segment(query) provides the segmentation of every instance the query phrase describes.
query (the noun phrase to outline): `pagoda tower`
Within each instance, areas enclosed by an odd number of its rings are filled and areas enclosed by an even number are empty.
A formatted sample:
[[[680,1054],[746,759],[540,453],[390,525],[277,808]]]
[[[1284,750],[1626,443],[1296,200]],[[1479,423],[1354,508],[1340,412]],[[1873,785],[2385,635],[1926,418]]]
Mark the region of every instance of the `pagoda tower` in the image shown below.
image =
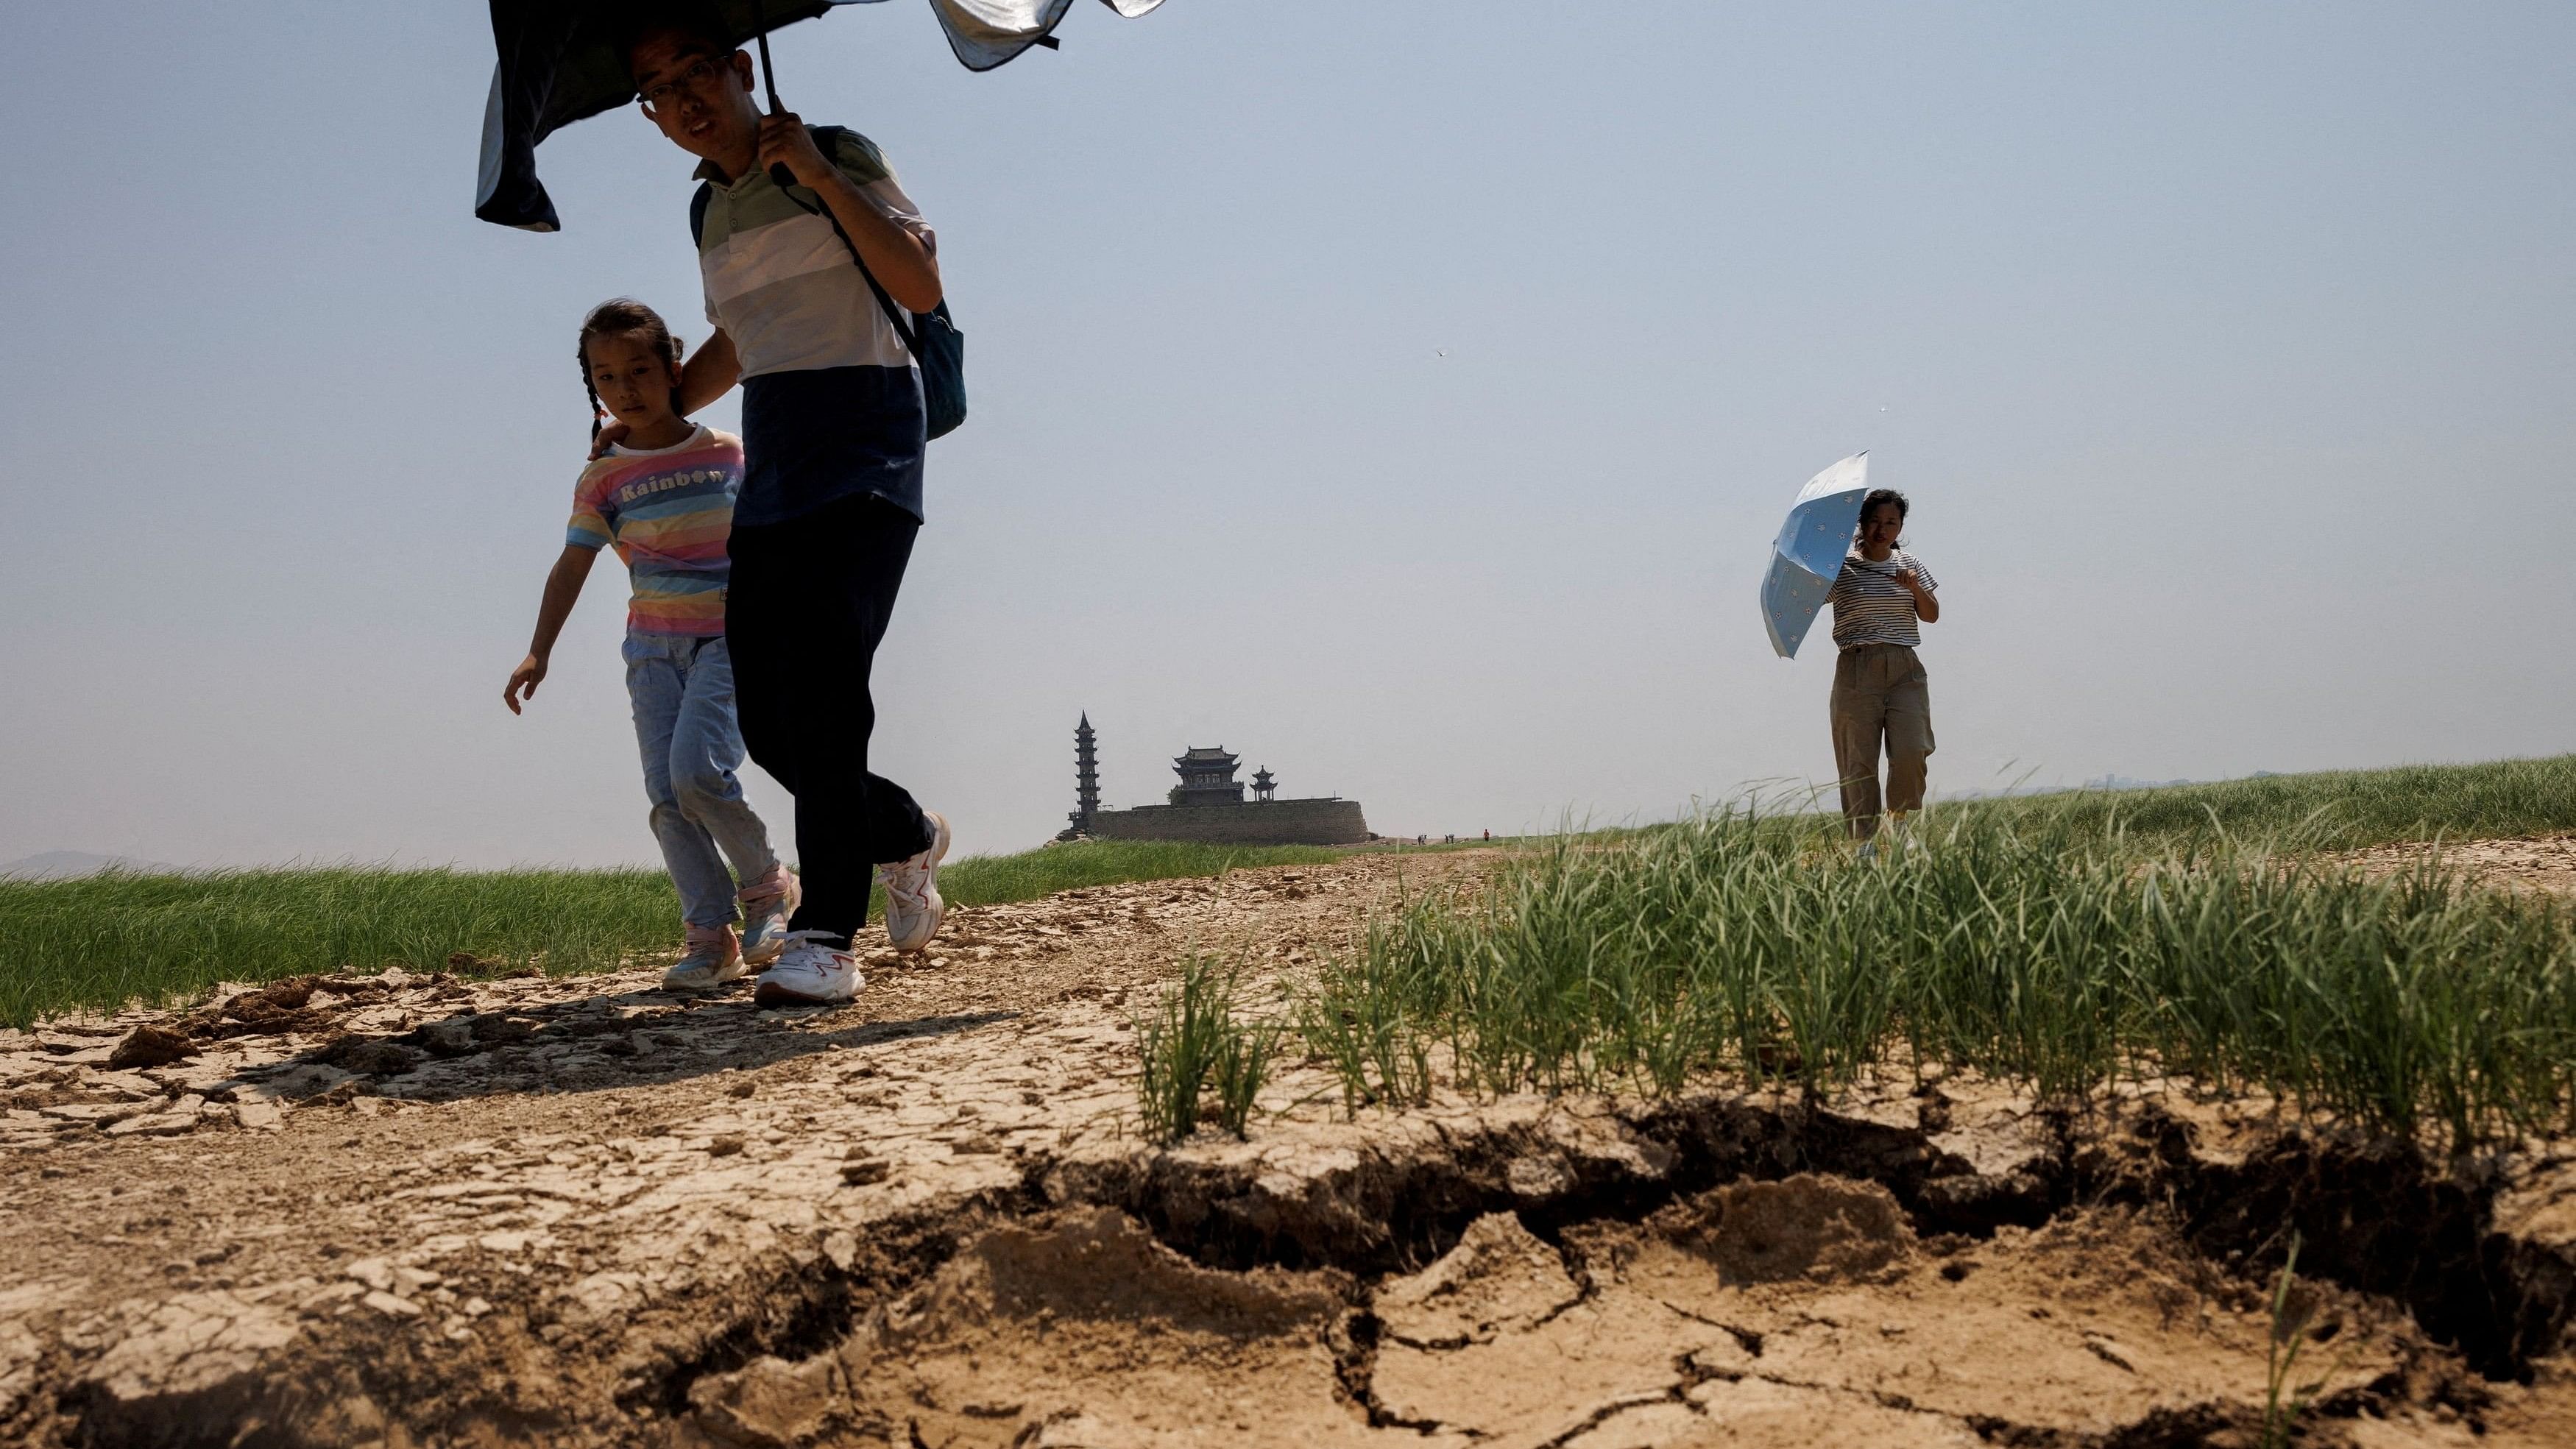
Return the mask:
[[[1238,757],[1220,747],[1192,747],[1174,761],[1174,767],[1182,782],[1168,793],[1169,803],[1176,806],[1236,805],[1243,803],[1243,784],[1234,777],[1239,766]]]
[[[1165,802],[1122,809],[1102,809],[1098,780],[1095,734],[1085,711],[1076,728],[1077,802],[1069,827],[1053,838],[1059,843],[1093,840],[1186,841],[1228,845],[1350,845],[1374,840],[1358,802],[1337,797],[1281,798],[1274,774],[1266,767],[1254,771],[1248,783],[1239,778],[1240,757],[1223,747],[1190,747],[1171,761],[1178,780]]]
[[[1081,716],[1075,736],[1077,760],[1077,810],[1068,816],[1076,830],[1085,829],[1099,809],[1094,729],[1089,725],[1086,710]]]

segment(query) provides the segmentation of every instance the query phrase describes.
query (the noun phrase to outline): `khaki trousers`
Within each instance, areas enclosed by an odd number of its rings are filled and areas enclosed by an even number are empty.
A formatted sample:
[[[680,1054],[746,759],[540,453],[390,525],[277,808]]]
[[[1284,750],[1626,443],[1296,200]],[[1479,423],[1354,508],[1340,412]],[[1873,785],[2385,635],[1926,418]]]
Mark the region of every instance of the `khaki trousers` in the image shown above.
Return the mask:
[[[1926,783],[1926,759],[1936,748],[1929,714],[1927,676],[1913,649],[1901,645],[1863,644],[1843,649],[1838,657],[1829,708],[1842,805],[1852,839],[1867,841],[1877,832],[1882,804],[1878,764],[1883,743],[1888,765],[1884,809],[1902,813],[1921,809]]]

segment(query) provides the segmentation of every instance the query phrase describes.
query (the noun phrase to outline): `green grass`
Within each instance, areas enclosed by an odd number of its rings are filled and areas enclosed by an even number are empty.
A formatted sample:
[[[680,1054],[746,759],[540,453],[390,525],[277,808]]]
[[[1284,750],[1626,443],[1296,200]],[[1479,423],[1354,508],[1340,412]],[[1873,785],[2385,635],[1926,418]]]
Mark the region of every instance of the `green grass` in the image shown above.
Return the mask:
[[[2576,917],[2562,906],[2470,887],[2429,867],[2382,879],[2247,839],[2177,848],[2073,798],[1948,813],[1922,848],[1874,865],[1852,861],[1821,820],[1724,811],[1604,846],[1568,837],[1468,896],[1422,898],[1379,916],[1350,951],[1327,964],[1299,1014],[1308,1053],[1340,1072],[1350,1103],[1418,1101],[1439,1074],[1473,1091],[1608,1089],[1662,1094],[1709,1079],[1827,1091],[1882,1065],[1965,1067],[2079,1103],[2121,1075],[2178,1074],[2220,1089],[2253,1088],[2397,1132],[2438,1124],[2459,1144],[2502,1131],[2576,1126]]]
[[[61,882],[0,882],[0,1020],[22,1028],[35,1018],[81,1007],[112,1008],[126,1001],[184,999],[221,980],[257,980],[342,969],[441,968],[456,951],[562,971],[607,969],[634,952],[672,946],[678,933],[676,898],[664,874],[648,870],[479,872],[340,868],[213,872],[179,875],[106,875]]]
[[[0,1022],[21,1026],[47,1013],[189,997],[219,980],[255,980],[337,969],[440,968],[456,952],[559,972],[603,969],[626,961],[659,959],[677,945],[677,904],[659,871],[507,871],[310,869],[112,877],[66,882],[0,882]],[[2134,860],[2161,851],[2205,851],[2222,838],[2342,847],[2398,839],[2524,835],[2576,828],[2576,755],[2550,759],[2293,776],[2156,790],[2067,793],[1936,806],[1932,821],[1978,832],[2080,841]],[[1341,852],[1311,847],[1231,848],[1174,843],[1098,841],[960,861],[942,872],[942,891],[961,904],[995,903],[1132,880],[1217,875],[1230,868],[1325,862]],[[1422,1034],[1380,1017],[1364,1017],[1345,1047],[1405,1091]],[[1643,852],[1700,838],[1698,825],[1594,832],[1580,838],[1593,851]],[[1828,818],[1771,816],[1749,827],[1779,851],[1812,853]],[[1418,923],[1413,949],[1427,949],[1429,925]]]
[[[558,972],[595,971],[675,952],[680,932],[677,900],[664,874],[651,870],[489,872],[337,868],[213,872],[178,875],[107,875],[62,882],[0,882],[0,1023],[23,1027],[39,1017],[82,1008],[111,1009],[126,1002],[184,1000],[222,980],[252,981],[335,970],[440,969],[455,952]],[[941,872],[943,895],[969,906],[1028,899],[1059,891],[1135,880],[1215,876],[1231,868],[1323,862],[1337,852],[1310,847],[1234,848],[1158,842],[1089,842],[958,861]]]
[[[1165,1144],[1189,1136],[1202,1120],[1213,1120],[1239,1138],[1244,1137],[1255,1099],[1274,1060],[1282,1034],[1277,1024],[1249,1019],[1236,1011],[1240,971],[1223,969],[1196,953],[1184,959],[1180,983],[1163,991],[1155,1012],[1137,1022],[1136,1038],[1140,1060],[1139,1107],[1148,1137]]]
[[[2461,765],[2416,765],[2370,770],[2318,772],[2203,784],[2122,791],[2072,791],[1935,805],[1935,812],[2006,824],[2043,823],[2049,828],[2101,834],[2117,824],[2133,841],[2187,846],[2227,837],[2331,848],[2351,848],[2396,841],[2520,837],[2576,830],[2576,755]]]

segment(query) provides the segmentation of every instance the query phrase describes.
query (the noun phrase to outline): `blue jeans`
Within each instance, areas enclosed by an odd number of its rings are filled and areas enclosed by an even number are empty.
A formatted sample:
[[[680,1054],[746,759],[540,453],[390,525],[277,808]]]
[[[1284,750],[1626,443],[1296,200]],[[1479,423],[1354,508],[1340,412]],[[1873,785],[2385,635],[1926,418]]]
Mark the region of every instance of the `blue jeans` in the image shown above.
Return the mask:
[[[736,877],[747,885],[768,876],[777,866],[764,825],[745,800],[735,772],[746,756],[737,720],[732,665],[726,638],[630,633],[622,649],[650,808],[650,821],[690,927],[721,928],[736,922]]]

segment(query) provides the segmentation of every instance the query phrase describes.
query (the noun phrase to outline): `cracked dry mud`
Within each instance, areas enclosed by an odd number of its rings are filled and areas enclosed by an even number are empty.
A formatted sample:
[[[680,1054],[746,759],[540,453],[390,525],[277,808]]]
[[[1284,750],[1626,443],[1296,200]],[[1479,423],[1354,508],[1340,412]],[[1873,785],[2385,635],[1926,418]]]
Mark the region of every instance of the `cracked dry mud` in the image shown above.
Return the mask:
[[[877,962],[860,1001],[835,1011],[755,1011],[741,990],[693,1000],[653,992],[654,973],[493,981],[474,972],[325,979],[0,1035],[0,1443],[46,1445],[1565,1445],[2250,1445],[2264,1402],[2269,1276],[2288,1228],[2304,1233],[2305,1366],[2331,1372],[2304,1445],[2576,1444],[2568,1323],[2576,1286],[2576,1150],[2552,1141],[2452,1164],[2174,1090],[2135,1088],[2076,1118],[1966,1080],[1898,1082],[1824,1105],[1716,1091],[1677,1100],[1464,1098],[1348,1120],[1326,1075],[1294,1064],[1268,1090],[1249,1142],[1205,1134],[1165,1152],[1137,1138],[1131,1020],[1194,945],[1245,958],[1261,981],[1288,981],[1398,885],[1489,868],[1473,851],[1115,887],[960,913],[929,959]]]

